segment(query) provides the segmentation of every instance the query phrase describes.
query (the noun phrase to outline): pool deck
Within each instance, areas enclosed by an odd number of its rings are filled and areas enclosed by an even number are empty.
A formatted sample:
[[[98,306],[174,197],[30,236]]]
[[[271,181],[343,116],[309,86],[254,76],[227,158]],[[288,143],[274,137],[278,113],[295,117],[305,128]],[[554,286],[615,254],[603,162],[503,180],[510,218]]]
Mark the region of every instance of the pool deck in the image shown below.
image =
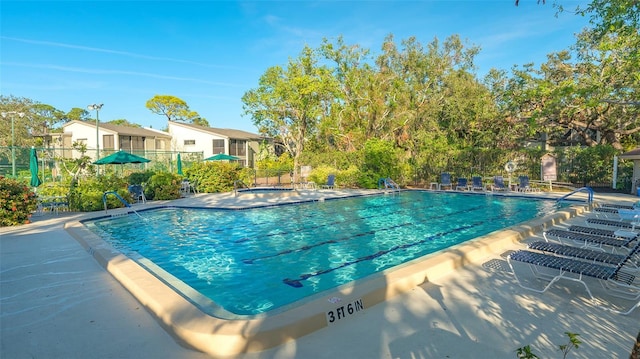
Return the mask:
[[[285,343],[263,351],[227,356],[244,359],[286,358],[514,358],[516,349],[528,345],[539,357],[561,357],[557,346],[568,342],[564,332],[578,333],[583,343],[568,356],[572,358],[628,358],[640,328],[640,308],[625,317],[596,307],[590,302],[583,287],[578,283],[560,281],[543,294],[528,291],[518,286],[505,260],[507,251],[523,248],[524,244],[509,238],[485,238],[482,245],[473,244],[430,259],[432,266],[444,266],[439,275],[422,275],[422,282],[400,293],[387,289],[385,300],[374,300],[359,313]],[[0,229],[0,358],[209,358],[213,356],[180,345],[147,310],[151,305],[141,303],[100,264],[94,249],[88,250],[82,238],[75,238],[64,227],[81,219],[104,215],[104,211],[90,214],[64,213],[34,217],[34,224]],[[170,202],[162,201],[133,206],[135,210],[161,205],[175,205],[237,208],[252,205],[275,205],[290,201],[315,200],[352,195],[353,191],[323,190],[309,191],[287,197],[256,194],[201,194]],[[639,197],[596,193],[595,202],[631,204]],[[632,303],[606,295],[598,285],[590,286],[596,297],[610,301],[611,305],[622,308]],[[578,211],[574,217],[551,221],[555,227],[584,223],[586,214]],[[534,223],[524,242],[540,238],[539,229],[546,224]],[[188,316],[190,309],[175,303],[172,312]]]

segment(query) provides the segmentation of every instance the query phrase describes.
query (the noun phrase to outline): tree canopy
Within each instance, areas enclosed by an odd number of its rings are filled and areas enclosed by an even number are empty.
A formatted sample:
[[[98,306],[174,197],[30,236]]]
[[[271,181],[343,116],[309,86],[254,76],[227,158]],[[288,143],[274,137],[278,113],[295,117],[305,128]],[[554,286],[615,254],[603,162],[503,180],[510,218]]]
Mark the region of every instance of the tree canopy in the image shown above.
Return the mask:
[[[208,121],[196,112],[191,110],[185,101],[177,97],[168,95],[156,95],[146,102],[146,106],[152,113],[165,116],[168,121],[173,121],[189,123],[204,126],[209,126]]]

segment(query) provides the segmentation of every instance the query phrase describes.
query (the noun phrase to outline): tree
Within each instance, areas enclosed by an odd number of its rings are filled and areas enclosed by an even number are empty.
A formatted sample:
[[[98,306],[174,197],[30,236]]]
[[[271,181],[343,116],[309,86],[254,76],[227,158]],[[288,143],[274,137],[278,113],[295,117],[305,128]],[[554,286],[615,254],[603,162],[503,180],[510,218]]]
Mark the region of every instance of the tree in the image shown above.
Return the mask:
[[[195,124],[208,127],[209,125],[207,120],[199,115],[197,112],[191,110],[185,101],[177,97],[168,95],[156,95],[146,102],[146,107],[155,114],[165,116],[168,121],[175,121]]]
[[[32,108],[35,103],[32,99],[20,97],[0,95],[0,111],[5,113],[10,112],[23,113],[23,116],[16,115],[8,115],[4,118],[0,117],[0,147],[10,146],[13,142],[17,146],[30,146],[35,144],[34,138],[30,135],[29,130],[35,128],[34,116],[32,112]],[[13,124],[13,132],[12,129],[12,122]]]
[[[283,145],[293,158],[294,162],[294,168],[298,168],[300,156],[308,139],[316,133],[319,121],[328,114],[335,97],[333,93],[334,82],[329,69],[324,66],[319,66],[316,53],[306,45],[297,59],[290,59],[286,69],[276,66],[269,68],[260,78],[258,87],[247,92],[242,96],[244,114],[251,116],[254,124],[259,128],[260,132],[280,139]],[[294,170],[294,181],[297,181],[297,174]]]
[[[142,127],[141,125],[134,123],[132,123],[125,119],[118,119],[110,121],[108,123],[116,125],[131,127],[135,127],[138,128]]]
[[[84,121],[91,120],[89,111],[85,109],[81,108],[77,108],[73,107],[66,115],[67,122],[74,121]]]
[[[34,129],[36,133],[47,133],[51,129],[55,127],[60,124],[65,122],[66,117],[65,113],[61,111],[50,105],[42,104],[35,104],[31,107],[31,111],[33,115],[33,120],[35,127]]]

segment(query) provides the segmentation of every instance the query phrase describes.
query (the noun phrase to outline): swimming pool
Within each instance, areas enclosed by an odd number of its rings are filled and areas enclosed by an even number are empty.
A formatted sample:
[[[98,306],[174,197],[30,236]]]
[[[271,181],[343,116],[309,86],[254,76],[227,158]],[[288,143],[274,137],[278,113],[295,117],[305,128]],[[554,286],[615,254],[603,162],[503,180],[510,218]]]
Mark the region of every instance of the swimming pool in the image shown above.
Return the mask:
[[[144,222],[127,217],[102,219],[84,224],[116,248],[159,276],[206,312],[219,317],[233,317],[237,315],[258,315],[297,305],[303,299],[365,277],[388,270],[437,251],[552,212],[556,209],[556,202],[508,197],[420,191],[408,191],[392,196],[368,196],[240,210],[189,208],[167,208],[143,212]]]

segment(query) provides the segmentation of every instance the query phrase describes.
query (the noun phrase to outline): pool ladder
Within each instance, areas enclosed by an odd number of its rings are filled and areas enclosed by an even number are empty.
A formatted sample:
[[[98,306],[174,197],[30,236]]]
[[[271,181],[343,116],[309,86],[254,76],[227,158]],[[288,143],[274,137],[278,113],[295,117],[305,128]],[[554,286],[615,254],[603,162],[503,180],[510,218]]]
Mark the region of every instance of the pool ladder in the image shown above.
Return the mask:
[[[245,184],[242,180],[235,180],[234,183],[234,196],[237,196],[237,190],[240,188],[245,188],[250,189],[250,187]]]
[[[103,193],[103,202],[105,210],[105,213],[107,213],[107,195],[112,194],[124,204],[126,208],[131,208],[131,209],[138,217],[143,218],[138,212],[133,209],[130,203],[129,203],[123,198],[115,191],[108,191]]]
[[[586,192],[587,194],[587,203],[590,204],[593,202],[594,194],[594,190],[590,187],[584,187],[577,189],[557,199],[557,204],[574,194],[582,192]]]
[[[382,189],[384,185],[384,189],[392,189],[395,193],[397,190],[398,194],[401,190],[399,185],[394,181],[390,178],[380,178],[378,182],[378,189]]]

